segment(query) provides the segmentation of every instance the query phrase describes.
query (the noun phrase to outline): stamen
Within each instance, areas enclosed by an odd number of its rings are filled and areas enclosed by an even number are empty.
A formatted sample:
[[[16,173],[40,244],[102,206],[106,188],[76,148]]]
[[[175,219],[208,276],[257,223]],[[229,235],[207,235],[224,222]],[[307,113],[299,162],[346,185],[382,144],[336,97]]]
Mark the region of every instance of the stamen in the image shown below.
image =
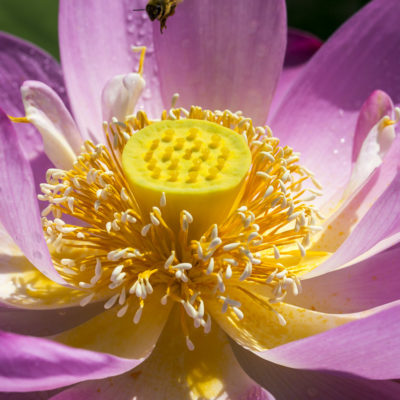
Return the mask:
[[[188,336],[186,336],[186,344],[189,351],[193,351],[195,348],[194,344],[192,342]]]
[[[132,51],[135,52],[139,52],[141,53],[140,56],[138,72],[141,76],[143,76],[144,58],[145,58],[146,48],[147,50],[146,46],[132,46]]]
[[[267,127],[253,127],[251,120],[228,110],[213,113],[194,106],[189,110],[172,109],[163,113],[161,122],[150,121],[143,110],[121,122],[115,119],[103,125],[109,147],[88,142],[70,170],[50,169],[46,175],[47,183],[42,184],[40,199],[49,203],[43,212],[43,229],[57,271],[82,294],[80,303],[82,307],[97,299],[104,299],[105,310],[115,307],[117,317],[121,318],[137,303],[132,323],[139,324],[147,297],[159,295],[160,307],[172,301],[182,306],[182,327],[188,349],[194,349],[187,325],[188,317],[195,328],[203,327],[204,334],[211,330],[211,320],[206,299],[218,296],[223,310],[231,318],[244,319],[240,302],[227,296],[232,287],[245,288],[244,281],[269,287],[272,293],[264,307],[277,315],[277,323],[284,325],[287,321],[272,308],[289,294],[298,295],[301,291],[299,276],[313,267],[290,265],[290,258],[296,246],[302,257],[306,257],[306,248],[311,242],[311,235],[321,229],[316,221],[322,217],[314,207],[306,203],[321,193],[317,190],[301,188],[307,178],[314,182],[312,174],[297,163],[299,156],[287,147],[279,147],[279,142]],[[81,222],[75,225],[63,215],[68,215]],[[236,169],[241,173],[233,179],[231,173]],[[219,190],[232,179],[232,186]],[[144,134],[139,148],[136,140]],[[135,166],[132,178],[130,167]],[[210,204],[206,211],[203,204]],[[285,258],[285,265],[278,262]],[[136,159],[144,168],[139,168]]]

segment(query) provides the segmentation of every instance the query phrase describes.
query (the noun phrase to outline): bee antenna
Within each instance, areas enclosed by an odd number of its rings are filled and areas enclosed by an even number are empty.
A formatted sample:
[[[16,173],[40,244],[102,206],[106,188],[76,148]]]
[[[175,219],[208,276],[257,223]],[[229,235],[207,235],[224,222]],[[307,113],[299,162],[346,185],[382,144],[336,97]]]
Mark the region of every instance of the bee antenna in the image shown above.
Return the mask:
[[[145,11],[145,9],[133,9],[133,11]]]

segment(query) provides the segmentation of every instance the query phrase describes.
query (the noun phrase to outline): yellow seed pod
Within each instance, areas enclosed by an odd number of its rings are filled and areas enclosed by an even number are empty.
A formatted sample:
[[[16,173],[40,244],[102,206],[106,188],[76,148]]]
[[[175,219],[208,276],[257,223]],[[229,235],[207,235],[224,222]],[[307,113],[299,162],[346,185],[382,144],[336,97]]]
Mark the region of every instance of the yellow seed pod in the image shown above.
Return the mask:
[[[146,212],[159,202],[160,196],[164,192],[168,203],[163,214],[168,224],[173,228],[179,226],[179,214],[181,210],[188,210],[195,219],[191,229],[191,237],[199,236],[213,223],[217,223],[228,215],[239,192],[251,164],[251,153],[243,137],[230,129],[208,121],[193,119],[189,120],[161,121],[150,125],[132,135],[123,150],[122,163],[125,174],[142,211]]]

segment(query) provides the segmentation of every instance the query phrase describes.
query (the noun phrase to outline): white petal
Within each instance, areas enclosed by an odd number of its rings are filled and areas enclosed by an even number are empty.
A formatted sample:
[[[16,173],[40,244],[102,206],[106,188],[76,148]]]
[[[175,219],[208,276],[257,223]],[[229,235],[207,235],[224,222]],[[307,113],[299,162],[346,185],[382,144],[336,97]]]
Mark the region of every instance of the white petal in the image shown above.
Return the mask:
[[[107,82],[103,90],[102,97],[102,107],[103,119],[108,122],[110,122],[114,116],[119,121],[124,121],[126,116],[133,113],[138,100],[141,95],[145,85],[145,82],[141,75],[137,73],[130,73],[128,74],[116,75]]]
[[[82,143],[82,139],[73,119],[60,98],[51,88],[41,82],[33,81],[25,81],[21,88],[21,93],[27,119],[38,129],[43,139],[44,149],[46,154],[56,167],[63,169],[70,169],[78,154]]]

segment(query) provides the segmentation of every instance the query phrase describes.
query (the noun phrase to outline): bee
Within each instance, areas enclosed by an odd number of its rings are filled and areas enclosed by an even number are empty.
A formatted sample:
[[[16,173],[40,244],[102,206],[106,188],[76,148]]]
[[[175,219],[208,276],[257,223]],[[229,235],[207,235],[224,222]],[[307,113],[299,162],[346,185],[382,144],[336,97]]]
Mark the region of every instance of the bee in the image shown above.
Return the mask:
[[[160,21],[160,32],[163,33],[163,30],[166,26],[166,20],[175,13],[176,6],[184,0],[149,0],[147,4],[145,9],[151,21],[158,20]],[[133,10],[136,11],[143,11],[141,10]]]

